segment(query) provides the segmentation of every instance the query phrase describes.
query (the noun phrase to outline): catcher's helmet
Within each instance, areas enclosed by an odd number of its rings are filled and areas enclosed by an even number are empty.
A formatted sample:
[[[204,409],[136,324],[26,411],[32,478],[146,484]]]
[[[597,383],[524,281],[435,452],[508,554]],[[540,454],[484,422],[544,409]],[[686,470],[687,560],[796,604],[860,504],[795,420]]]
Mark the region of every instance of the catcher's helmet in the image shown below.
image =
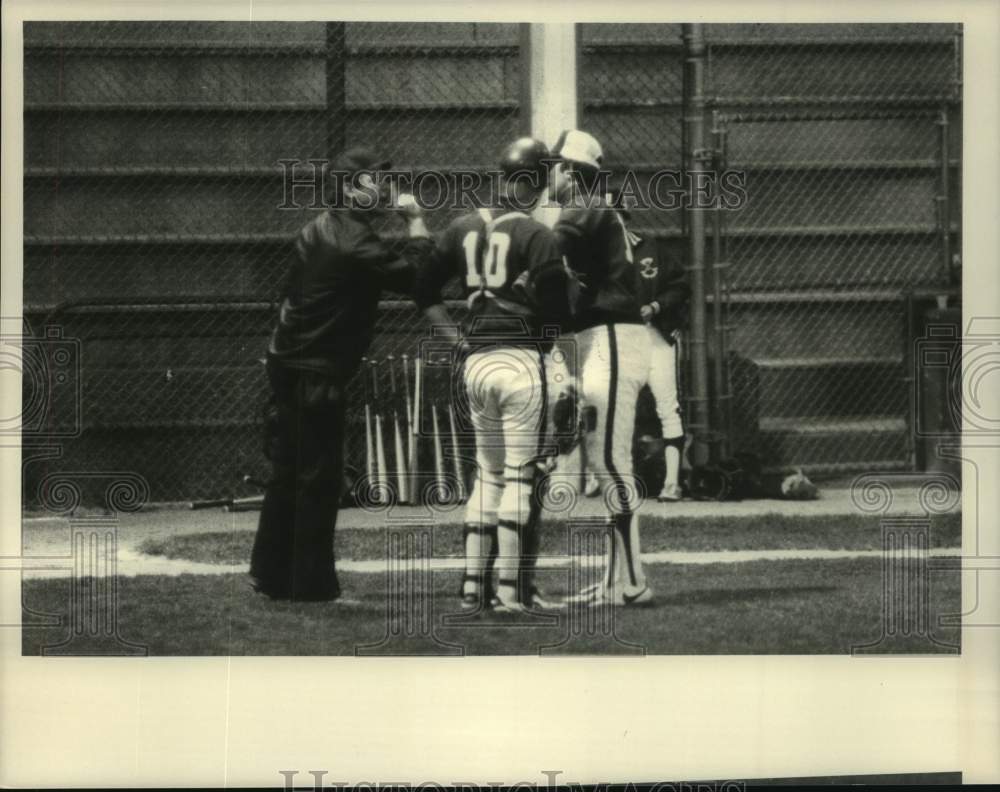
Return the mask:
[[[500,170],[507,179],[524,175],[534,177],[540,180],[540,184],[546,184],[548,177],[548,168],[552,158],[548,148],[542,141],[529,137],[522,137],[510,144],[504,149],[500,161]]]

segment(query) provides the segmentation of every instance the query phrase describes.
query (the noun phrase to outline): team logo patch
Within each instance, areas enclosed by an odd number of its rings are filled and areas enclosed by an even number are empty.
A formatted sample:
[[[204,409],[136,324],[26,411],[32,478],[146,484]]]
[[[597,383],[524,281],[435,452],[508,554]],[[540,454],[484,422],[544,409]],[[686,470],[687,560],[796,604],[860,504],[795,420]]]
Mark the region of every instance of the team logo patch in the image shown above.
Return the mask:
[[[647,279],[652,279],[657,277],[658,273],[658,267],[656,266],[652,257],[647,257],[640,260],[641,276]]]

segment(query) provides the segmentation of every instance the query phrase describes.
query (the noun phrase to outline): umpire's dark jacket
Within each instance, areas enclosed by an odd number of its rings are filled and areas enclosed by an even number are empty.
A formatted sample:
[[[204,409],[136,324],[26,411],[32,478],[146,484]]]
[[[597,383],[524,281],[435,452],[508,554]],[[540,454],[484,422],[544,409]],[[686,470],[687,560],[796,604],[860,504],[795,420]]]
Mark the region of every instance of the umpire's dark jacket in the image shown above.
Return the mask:
[[[333,537],[343,477],[343,446],[346,410],[345,389],[371,342],[379,299],[384,287],[408,293],[416,263],[433,250],[429,238],[412,238],[397,258],[371,227],[369,216],[349,209],[333,209],[308,222],[296,240],[296,255],[286,280],[279,320],[268,349],[268,372],[272,393],[265,423],[265,453],[273,464],[273,474],[268,482],[251,557],[250,575],[255,589],[275,599],[332,600],[340,595],[333,550]]]
[[[629,236],[632,244],[634,261],[639,270],[639,290],[641,305],[651,305],[655,313],[651,322],[661,333],[668,342],[673,343],[672,333],[676,330],[685,329],[687,322],[687,307],[691,292],[684,269],[667,257],[657,256],[655,239],[647,239],[629,230]]]
[[[370,213],[349,209],[332,209],[318,216],[302,229],[296,242],[296,258],[286,279],[279,319],[268,348],[269,363],[320,372],[344,382],[356,372],[372,338],[379,300],[384,289],[409,294],[416,265],[433,251],[433,242],[426,238],[410,238],[400,254],[392,252],[371,226]]]

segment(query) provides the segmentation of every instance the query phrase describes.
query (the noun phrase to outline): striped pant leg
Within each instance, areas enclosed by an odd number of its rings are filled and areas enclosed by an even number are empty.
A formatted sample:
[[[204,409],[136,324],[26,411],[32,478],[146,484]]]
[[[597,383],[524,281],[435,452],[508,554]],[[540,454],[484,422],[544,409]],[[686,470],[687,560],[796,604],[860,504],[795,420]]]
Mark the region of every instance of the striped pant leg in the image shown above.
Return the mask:
[[[633,472],[632,455],[636,407],[639,391],[647,379],[649,363],[649,337],[644,325],[610,324],[585,330],[581,385],[585,404],[596,409],[596,428],[586,436],[588,459],[597,473],[613,530],[605,583],[609,586],[621,584],[631,587],[645,587],[645,577],[641,566],[638,525],[635,513],[642,500],[642,490]]]

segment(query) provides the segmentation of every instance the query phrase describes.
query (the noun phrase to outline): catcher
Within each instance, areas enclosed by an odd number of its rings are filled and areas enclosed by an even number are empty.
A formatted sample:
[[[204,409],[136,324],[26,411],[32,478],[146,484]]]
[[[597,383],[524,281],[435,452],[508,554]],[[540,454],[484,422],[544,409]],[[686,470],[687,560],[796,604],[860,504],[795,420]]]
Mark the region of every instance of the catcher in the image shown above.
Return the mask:
[[[470,314],[461,343],[464,386],[476,444],[476,479],[467,506],[464,531],[466,567],[462,585],[462,608],[470,611],[489,606],[502,613],[547,607],[534,589],[531,564],[526,558],[536,547],[537,512],[532,508],[532,494],[538,475],[537,462],[546,456],[548,391],[545,358],[552,341],[543,341],[543,329],[558,329],[569,319],[569,277],[554,233],[529,215],[547,188],[548,149],[540,141],[523,137],[506,147],[499,164],[503,176],[499,206],[467,213],[451,223],[438,241],[436,254],[418,270],[413,300],[436,328],[455,327],[442,299],[442,287],[454,277],[462,280]],[[493,595],[492,565],[497,567],[498,587]]]

